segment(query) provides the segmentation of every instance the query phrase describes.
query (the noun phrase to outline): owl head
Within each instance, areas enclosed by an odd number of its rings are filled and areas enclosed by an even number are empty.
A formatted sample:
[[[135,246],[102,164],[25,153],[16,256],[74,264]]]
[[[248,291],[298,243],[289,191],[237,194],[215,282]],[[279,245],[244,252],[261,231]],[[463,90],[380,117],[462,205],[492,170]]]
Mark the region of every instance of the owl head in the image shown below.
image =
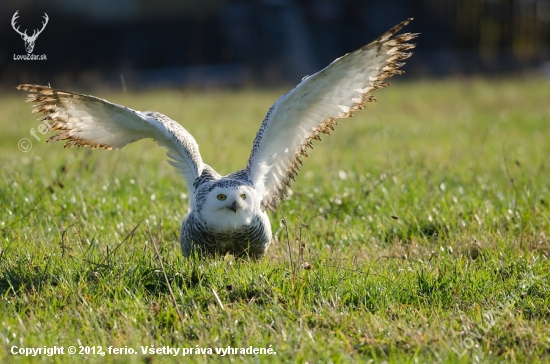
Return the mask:
[[[254,216],[260,212],[260,205],[253,187],[241,181],[224,179],[215,181],[210,184],[206,190],[201,192],[199,215],[201,219],[209,228],[219,232],[229,231],[234,230],[241,226],[250,224]]]

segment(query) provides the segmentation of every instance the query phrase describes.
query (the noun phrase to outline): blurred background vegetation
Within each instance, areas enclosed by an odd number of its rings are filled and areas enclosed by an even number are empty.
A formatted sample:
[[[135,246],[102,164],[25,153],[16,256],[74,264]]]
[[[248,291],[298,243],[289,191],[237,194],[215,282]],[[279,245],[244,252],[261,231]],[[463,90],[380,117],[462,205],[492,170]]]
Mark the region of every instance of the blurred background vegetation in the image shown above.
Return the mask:
[[[411,16],[416,19],[406,30],[422,33],[415,55],[406,67],[408,77],[432,77],[466,75],[538,74],[550,78],[550,0],[221,0],[171,0],[163,1],[141,0],[98,1],[76,0],[3,0],[0,7],[0,88],[5,91],[22,82],[49,83],[57,87],[97,88],[102,87],[154,88],[158,87],[272,85],[297,82],[305,75],[315,72],[336,58],[372,40],[397,23]],[[43,13],[47,13],[50,19],[46,28],[37,40],[33,54],[46,54],[48,61],[28,61],[14,60],[14,55],[26,53],[22,39],[11,27],[11,18],[17,9],[20,15],[17,24],[29,33],[41,27]]]

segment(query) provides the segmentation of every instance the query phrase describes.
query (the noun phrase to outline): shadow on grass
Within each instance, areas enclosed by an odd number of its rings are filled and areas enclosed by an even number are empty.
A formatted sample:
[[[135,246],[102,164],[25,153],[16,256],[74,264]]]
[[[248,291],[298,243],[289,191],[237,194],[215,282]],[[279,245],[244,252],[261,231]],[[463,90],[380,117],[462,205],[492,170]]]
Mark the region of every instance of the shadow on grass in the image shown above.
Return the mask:
[[[41,272],[35,268],[30,268],[26,270],[22,270],[16,267],[15,268],[3,269],[0,275],[0,291],[4,294],[12,295],[18,292],[24,291],[31,292],[38,292],[46,286],[57,286],[59,283],[58,279],[52,274]]]
[[[135,284],[126,285],[132,292],[142,286],[151,295],[168,294],[169,289],[161,268],[152,266],[144,267],[136,267],[133,261],[134,269],[122,265],[100,264],[86,261],[77,269],[68,274],[60,269],[55,269],[55,265],[48,260],[45,264],[37,266],[31,261],[26,262],[20,261],[7,267],[2,267],[0,271],[0,292],[5,295],[14,295],[20,292],[39,292],[47,287],[55,287],[66,280],[77,285],[84,282],[89,289],[107,285],[112,286],[121,280],[121,276],[126,276],[122,281]],[[181,272],[169,269],[166,273],[170,284],[182,288],[191,288],[208,285],[208,276],[196,267],[187,272]]]
[[[410,243],[417,237],[421,237],[427,239],[435,239],[440,236],[445,234],[445,226],[436,222],[423,221],[416,224],[409,224],[397,227],[393,227],[382,233],[383,234],[382,238],[387,243],[393,243],[396,241],[400,241],[405,244]]]

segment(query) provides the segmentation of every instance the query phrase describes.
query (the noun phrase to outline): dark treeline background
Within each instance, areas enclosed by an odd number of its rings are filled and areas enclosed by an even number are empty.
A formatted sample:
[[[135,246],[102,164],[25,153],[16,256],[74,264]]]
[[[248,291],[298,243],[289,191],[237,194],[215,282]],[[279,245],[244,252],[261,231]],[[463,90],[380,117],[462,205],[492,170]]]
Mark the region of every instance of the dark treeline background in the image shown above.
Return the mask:
[[[272,85],[282,83],[295,83],[305,75],[315,72],[336,58],[372,40],[397,23],[411,16],[416,18],[405,31],[421,32],[414,57],[408,61],[406,69],[408,77],[429,77],[489,74],[494,75],[534,72],[550,77],[550,0],[263,0],[249,1],[227,0],[170,0],[164,1],[142,0],[49,0],[4,0],[0,6],[0,88],[9,89],[22,82],[49,83],[58,87],[69,87],[76,84],[84,88],[104,86],[138,88],[193,85],[208,86]],[[26,54],[23,40],[11,27],[11,19],[17,9],[20,16],[16,23],[29,34],[40,27],[45,12],[49,15],[49,23],[37,39],[33,55],[47,55],[47,61],[30,61],[14,60],[14,55]]]

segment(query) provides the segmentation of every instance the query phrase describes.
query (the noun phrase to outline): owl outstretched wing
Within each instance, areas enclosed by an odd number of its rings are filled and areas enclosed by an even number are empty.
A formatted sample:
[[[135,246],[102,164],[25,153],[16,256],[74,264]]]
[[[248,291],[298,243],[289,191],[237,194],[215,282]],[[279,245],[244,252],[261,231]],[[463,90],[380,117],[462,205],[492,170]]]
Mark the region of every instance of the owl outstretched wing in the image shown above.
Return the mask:
[[[298,86],[278,99],[268,112],[255,138],[246,170],[248,178],[263,197],[262,204],[264,208],[274,209],[286,193],[286,189],[290,186],[290,180],[296,177],[303,156],[307,157],[307,148],[311,146],[312,140],[320,140],[320,134],[328,134],[333,130],[339,119],[351,117],[354,111],[362,109],[366,102],[373,101],[372,91],[387,86],[384,80],[394,75],[403,73],[399,68],[405,63],[401,62],[412,55],[408,51],[416,46],[407,42],[419,35],[408,33],[394,36],[399,30],[410,22],[411,18],[394,27],[372,42],[335,60],[325,68],[311,76],[304,78]]]
[[[48,124],[50,130],[61,131],[50,138],[46,142],[66,140],[65,147],[76,146],[88,146],[92,148],[119,149],[139,139],[150,138],[167,149],[170,162],[184,177],[189,188],[201,174],[204,167],[199,151],[198,145],[190,133],[181,125],[162,114],[154,112],[141,112],[92,96],[58,90],[45,86],[22,84],[17,89],[30,93],[26,101],[34,103],[33,112],[44,114],[39,120]]]

